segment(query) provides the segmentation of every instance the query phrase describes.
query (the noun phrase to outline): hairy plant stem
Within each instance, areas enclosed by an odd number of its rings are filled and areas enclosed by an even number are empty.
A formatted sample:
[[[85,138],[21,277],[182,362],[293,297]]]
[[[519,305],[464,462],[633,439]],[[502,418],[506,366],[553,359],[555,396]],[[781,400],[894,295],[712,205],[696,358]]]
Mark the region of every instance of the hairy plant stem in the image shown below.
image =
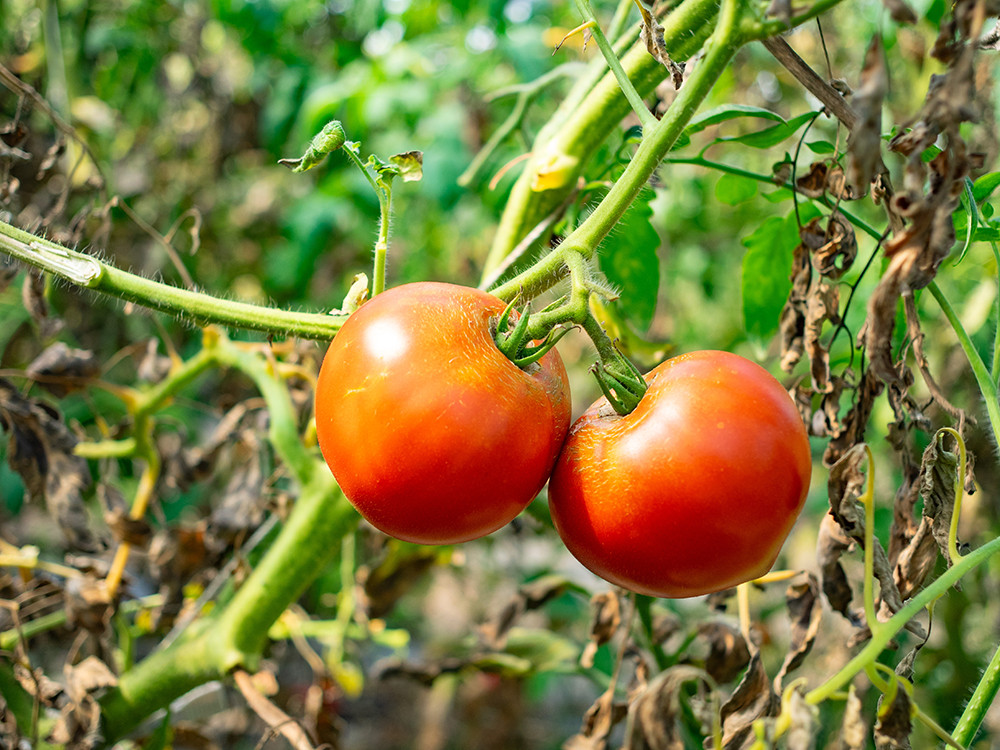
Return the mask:
[[[202,325],[215,324],[265,332],[277,336],[293,336],[321,340],[332,340],[347,316],[297,312],[232,301],[154,281],[119,269],[92,256],[75,251],[0,221],[0,252],[8,254],[20,261],[56,276],[64,281]]]
[[[234,667],[254,668],[266,644],[267,631],[287,607],[297,599],[329,562],[339,554],[340,544],[357,517],[328,472],[300,440],[296,413],[287,390],[264,357],[218,336],[207,343],[205,357],[218,365],[225,365],[240,370],[254,381],[267,404],[270,420],[269,439],[279,457],[301,485],[300,495],[281,533],[223,611],[195,625],[170,647],[156,652],[121,677],[119,684],[101,700],[106,733],[111,739],[123,736],[154,711],[163,707],[200,684],[225,677]],[[185,381],[175,378],[175,387]]]

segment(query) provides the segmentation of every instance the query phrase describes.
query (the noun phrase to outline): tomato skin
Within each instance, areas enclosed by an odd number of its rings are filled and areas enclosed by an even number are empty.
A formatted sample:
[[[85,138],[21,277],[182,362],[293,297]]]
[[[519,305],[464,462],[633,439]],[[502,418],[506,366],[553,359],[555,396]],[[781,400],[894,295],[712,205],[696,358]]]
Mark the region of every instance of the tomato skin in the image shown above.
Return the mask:
[[[571,406],[567,376],[559,355],[552,349],[534,366],[522,371],[500,352],[492,338],[491,321],[502,313],[506,304],[480,290],[440,283],[422,282],[391,288],[366,303],[347,320],[326,353],[317,384],[315,413],[320,450],[346,496],[371,524],[399,540],[428,544],[453,544],[483,536],[505,525],[523,510],[545,484],[569,427]]]
[[[735,354],[716,351],[698,351],[670,359],[647,374],[648,390],[633,413],[619,417],[601,398],[572,426],[549,483],[549,500],[554,523],[568,549],[585,566],[608,581],[640,593],[669,598],[691,597],[722,590],[765,574],[773,564],[805,501],[811,473],[810,451],[806,429],[786,390],[764,368]]]

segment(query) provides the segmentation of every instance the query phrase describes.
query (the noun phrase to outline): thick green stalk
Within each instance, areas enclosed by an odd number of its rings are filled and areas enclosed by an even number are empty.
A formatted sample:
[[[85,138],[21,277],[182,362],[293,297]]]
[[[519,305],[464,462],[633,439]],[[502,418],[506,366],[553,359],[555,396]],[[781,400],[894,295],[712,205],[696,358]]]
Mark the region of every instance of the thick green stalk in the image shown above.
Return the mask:
[[[954,740],[964,746],[969,746],[976,735],[982,723],[1000,688],[1000,648],[998,648],[991,660],[957,724],[952,736]]]
[[[279,336],[297,336],[320,340],[332,340],[347,316],[294,312],[227,300],[154,281],[123,271],[92,256],[81,253],[36,236],[0,221],[0,250],[23,262],[77,285],[202,325],[215,324],[260,331]]]
[[[572,190],[590,155],[631,110],[613,73],[606,71],[597,83],[588,78],[582,82],[588,88],[575,88],[536,139],[531,157],[511,192],[483,270],[485,279],[532,229],[562,203]],[[718,9],[718,0],[686,0],[663,19],[665,46],[672,59],[686,60],[699,49],[712,31],[712,21]],[[642,44],[635,44],[621,61],[624,70],[640,95],[647,96],[667,75],[667,69],[652,57]],[[567,165],[559,186],[544,190],[533,189],[539,175],[557,161]]]
[[[509,299],[518,294],[531,298],[551,287],[566,274],[565,259],[567,253],[578,252],[586,259],[592,258],[599,244],[610,231],[632,203],[676,141],[741,44],[738,29],[740,16],[737,2],[728,2],[723,6],[718,27],[709,42],[705,56],[699,63],[664,116],[653,129],[646,133],[629,165],[591,215],[565,239],[562,245],[529,269],[492,291],[502,299]]]

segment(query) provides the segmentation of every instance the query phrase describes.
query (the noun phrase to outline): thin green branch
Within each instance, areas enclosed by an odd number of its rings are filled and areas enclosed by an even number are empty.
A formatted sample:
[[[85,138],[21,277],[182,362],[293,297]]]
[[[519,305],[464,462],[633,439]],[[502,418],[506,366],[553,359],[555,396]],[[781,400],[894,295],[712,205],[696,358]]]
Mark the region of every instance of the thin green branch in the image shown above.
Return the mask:
[[[619,84],[622,92],[644,129],[651,128],[656,124],[657,120],[650,111],[623,68],[621,62],[601,28],[589,0],[576,0],[577,10],[584,19],[584,26],[590,30],[604,58]]]
[[[991,660],[957,724],[952,736],[954,740],[963,745],[970,746],[982,723],[1000,688],[1000,648],[998,648]]]
[[[979,388],[984,400],[995,444],[1000,445],[1000,404],[998,400],[997,386],[985,364],[975,347],[950,303],[936,283],[932,281],[927,288],[938,303],[955,332],[959,342],[970,364]]]
[[[0,220],[0,250],[25,263],[74,284],[202,325],[215,324],[237,328],[260,331],[279,336],[298,336],[311,339],[331,340],[339,330],[347,316],[296,312],[232,301],[150,280],[117,268],[95,257],[81,253],[19,229]]]
[[[959,563],[949,568],[933,582],[922,590],[891,618],[880,626],[866,646],[836,674],[824,683],[807,694],[806,701],[812,705],[818,705],[846,687],[849,682],[877,658],[906,624],[929,604],[943,595],[958,581],[976,567],[1000,551],[1000,538],[995,538],[963,557]]]

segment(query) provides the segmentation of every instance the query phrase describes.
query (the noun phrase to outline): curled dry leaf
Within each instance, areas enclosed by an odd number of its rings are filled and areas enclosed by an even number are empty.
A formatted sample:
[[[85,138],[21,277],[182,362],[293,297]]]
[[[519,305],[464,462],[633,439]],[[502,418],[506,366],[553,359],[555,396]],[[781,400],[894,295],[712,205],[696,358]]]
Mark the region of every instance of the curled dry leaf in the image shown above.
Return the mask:
[[[855,687],[850,685],[841,727],[841,744],[842,750],[864,750],[867,746],[867,739],[868,735],[867,726],[863,717],[863,709],[861,700],[858,696]]]
[[[723,745],[726,750],[736,750],[744,748],[753,741],[752,730],[753,723],[758,719],[776,716],[780,709],[780,701],[773,691],[771,682],[768,678],[759,651],[753,654],[748,668],[743,678],[731,696],[721,708],[720,716],[723,730]]]
[[[851,447],[863,441],[865,430],[872,412],[875,400],[883,392],[884,384],[869,368],[862,377],[861,383],[855,390],[853,403],[843,421],[843,430],[828,443],[824,453],[823,462],[825,466],[830,467],[837,463]]]
[[[593,595],[591,602],[591,610],[590,639],[580,658],[580,664],[585,668],[592,668],[594,658],[599,647],[605,644],[613,637],[621,622],[621,607],[618,594],[614,590],[610,590]]]
[[[513,599],[506,604],[496,617],[485,623],[479,629],[480,637],[489,648],[498,650],[503,648],[510,629],[525,612],[541,607],[547,602],[563,593],[570,586],[570,582],[564,577],[556,575],[549,575],[521,586]]]
[[[265,478],[262,466],[262,447],[257,431],[250,429],[241,431],[233,449],[233,469],[219,503],[215,505],[209,518],[206,530],[206,541],[215,548],[221,550],[243,538],[257,528],[263,521],[267,499],[265,491]]]
[[[874,35],[866,52],[860,78],[860,84],[852,96],[852,107],[858,115],[858,119],[848,138],[847,149],[848,154],[847,178],[858,194],[865,193],[877,172],[883,169],[881,153],[882,141],[882,129],[881,118],[883,101],[888,91],[889,80],[883,47],[880,35]]]
[[[774,681],[774,690],[780,693],[784,677],[799,667],[811,650],[818,632],[822,610],[819,600],[819,583],[813,573],[807,573],[806,582],[790,585],[786,591],[786,605],[789,613],[790,629],[790,641],[789,650]]]
[[[708,676],[704,671],[691,666],[677,665],[666,670],[656,677],[628,708],[628,723],[623,750],[685,750],[684,740],[677,721],[682,709],[681,687],[695,682],[703,700],[707,700],[706,693],[712,692]]]
[[[665,66],[671,75],[671,79],[675,89],[679,90],[683,83],[683,67],[672,60],[666,48],[664,37],[664,30],[650,9],[642,2],[635,3],[639,9],[642,18],[641,23],[640,38],[651,56]]]
[[[29,500],[44,501],[50,514],[57,523],[72,548],[84,551],[95,551],[98,547],[96,539],[89,526],[89,520],[83,501],[83,493],[92,481],[86,461],[72,453],[78,441],[65,424],[57,411],[40,401],[23,397],[8,380],[0,378],[0,425],[10,434],[7,455],[10,467],[22,477]]]
[[[942,553],[948,558],[948,538],[954,508],[956,475],[958,471],[958,456],[944,449],[942,442],[945,435],[938,435],[926,448],[923,455],[920,472],[920,494],[924,502],[923,517],[930,523],[932,535]]]
[[[363,594],[362,605],[368,618],[380,618],[391,612],[398,600],[420,580],[439,558],[438,552],[432,548],[422,547],[406,547],[390,544],[386,555],[372,568],[364,567],[358,569],[357,579]],[[507,628],[514,624],[512,620],[507,624]],[[502,639],[498,633],[497,640]]]
[[[840,563],[841,556],[850,548],[852,541],[844,532],[832,515],[828,512],[821,521],[817,544],[817,562],[820,572],[822,590],[833,610],[841,614],[857,627],[862,627],[863,621],[851,607],[853,595],[846,573]]]
[[[819,726],[818,719],[818,708],[807,703],[803,694],[799,689],[790,692],[784,709],[790,717],[790,724],[786,736],[786,750],[815,750]]]
[[[909,736],[911,732],[911,702],[905,690],[897,684],[893,697],[888,703],[880,706],[874,732],[876,750],[909,750],[911,746],[909,740]]]
[[[86,350],[72,349],[62,342],[56,342],[48,347],[31,362],[26,369],[27,374],[37,381],[40,386],[59,398],[83,388],[101,373],[101,365],[94,353]]]
[[[739,628],[720,621],[704,622],[698,629],[698,635],[708,641],[709,652],[704,665],[705,670],[715,683],[720,685],[728,683],[735,679],[749,663],[751,656],[749,648]]]
[[[828,484],[829,498],[832,516],[850,538],[863,548],[865,543],[865,525],[863,509],[857,500],[862,494],[865,478],[860,469],[862,462],[867,461],[863,445],[853,446],[831,469]],[[878,538],[873,536],[872,552],[874,573],[880,585],[879,597],[891,613],[898,611],[903,605],[886,552]],[[918,626],[914,622],[910,627],[915,630]]]
[[[569,738],[563,745],[563,750],[605,750],[608,746],[608,738],[613,728],[623,720],[628,714],[629,706],[625,701],[615,701],[613,689],[604,692],[591,706],[585,714],[581,732]]]
[[[42,339],[47,339],[53,336],[63,328],[63,321],[50,315],[49,306],[45,296],[45,280],[43,275],[35,272],[30,272],[25,276],[22,288],[22,303],[38,327],[39,334]]]

